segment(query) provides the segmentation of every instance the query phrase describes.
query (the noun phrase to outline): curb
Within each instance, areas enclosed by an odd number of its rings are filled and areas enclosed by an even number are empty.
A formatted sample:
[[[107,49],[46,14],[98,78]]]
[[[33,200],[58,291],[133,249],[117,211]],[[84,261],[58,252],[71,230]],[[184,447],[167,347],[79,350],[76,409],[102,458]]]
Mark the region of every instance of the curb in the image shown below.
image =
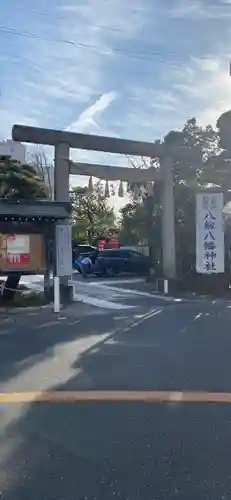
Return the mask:
[[[15,314],[35,312],[40,312],[38,311],[50,309],[53,307],[53,304],[48,304],[48,305],[21,307],[12,307],[14,308],[6,307],[0,307],[0,315],[8,313],[8,315]]]
[[[53,312],[54,304],[53,303],[47,304],[39,306],[32,306],[12,307],[1,307],[0,305],[0,318],[2,314],[7,314],[9,317],[12,313],[13,315],[22,314],[36,312],[45,311],[43,310],[47,311],[51,310],[56,316],[58,313]],[[68,304],[61,304],[60,307],[60,312],[66,311],[64,310],[69,306],[75,304],[79,304],[82,302],[76,301],[75,302]]]

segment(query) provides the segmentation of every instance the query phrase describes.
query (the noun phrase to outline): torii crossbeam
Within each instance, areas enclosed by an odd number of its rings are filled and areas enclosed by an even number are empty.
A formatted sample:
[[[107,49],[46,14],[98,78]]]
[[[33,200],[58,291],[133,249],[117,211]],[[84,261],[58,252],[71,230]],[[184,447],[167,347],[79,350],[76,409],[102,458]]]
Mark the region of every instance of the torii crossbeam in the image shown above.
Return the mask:
[[[143,142],[116,138],[77,133],[20,125],[13,125],[12,134],[13,140],[22,142],[55,146],[55,201],[69,201],[69,174],[86,175],[90,175],[108,180],[126,180],[129,182],[147,182],[154,181],[160,178],[163,184],[162,194],[163,192],[162,201],[163,208],[162,215],[162,241],[163,273],[165,278],[175,278],[176,272],[175,231],[174,208],[174,197],[172,167],[170,156],[163,158],[161,145],[147,142]],[[98,151],[125,155],[149,157],[152,158],[156,157],[161,158],[160,173],[153,167],[147,169],[135,169],[122,167],[77,163],[72,162],[69,157],[69,152],[70,148]]]

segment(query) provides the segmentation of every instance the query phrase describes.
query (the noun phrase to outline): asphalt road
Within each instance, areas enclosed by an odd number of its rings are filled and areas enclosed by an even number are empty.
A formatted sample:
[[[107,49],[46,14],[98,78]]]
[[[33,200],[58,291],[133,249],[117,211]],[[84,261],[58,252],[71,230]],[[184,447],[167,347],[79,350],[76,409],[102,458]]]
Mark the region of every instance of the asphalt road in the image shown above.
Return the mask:
[[[179,303],[153,301],[151,314],[145,305],[142,310],[107,311],[91,308],[75,313],[68,313],[55,320],[43,315],[20,319],[0,325],[0,371],[1,389],[0,421],[1,427],[0,452],[0,498],[6,500],[109,500],[117,498],[124,500],[163,500],[167,499],[192,500],[222,500],[231,498],[231,405],[219,402],[218,393],[226,393],[223,398],[231,401],[231,366],[230,362],[231,342],[231,308],[226,301],[191,301]],[[54,402],[50,393],[50,401],[43,401],[44,391],[56,391],[60,401]],[[27,392],[34,401],[22,403],[20,399]],[[143,396],[148,389],[156,401],[147,401]],[[14,393],[19,393],[19,402],[11,403]],[[89,391],[99,391],[97,402]],[[200,401],[195,401],[199,391],[204,391]],[[129,401],[130,394],[136,394],[137,400]],[[81,395],[90,395],[88,401],[81,400]],[[65,399],[65,394],[72,394],[72,400]],[[212,402],[208,402],[208,397],[212,393]],[[186,390],[188,401],[183,401]]]

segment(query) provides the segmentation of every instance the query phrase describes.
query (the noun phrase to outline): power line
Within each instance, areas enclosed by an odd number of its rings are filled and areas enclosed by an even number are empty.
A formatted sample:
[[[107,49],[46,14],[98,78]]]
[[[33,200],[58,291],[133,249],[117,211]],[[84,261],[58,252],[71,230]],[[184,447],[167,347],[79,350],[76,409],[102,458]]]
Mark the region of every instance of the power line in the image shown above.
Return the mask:
[[[81,23],[90,27],[94,27],[107,31],[121,33],[127,33],[126,30],[120,28],[108,26],[90,22],[90,23],[85,21],[84,19],[81,19]],[[30,12],[40,16],[49,17],[49,15],[54,15],[54,13],[44,12],[39,11],[36,9],[30,9],[29,13]],[[55,15],[55,19],[66,20],[67,20],[67,15],[71,13],[72,12],[67,10],[65,16],[65,14],[61,15]],[[131,12],[138,12],[138,10],[133,10],[133,8]]]
[[[56,19],[65,20],[67,20],[67,16],[71,14],[73,12],[77,12],[75,13],[79,14],[77,10],[72,11],[72,9],[68,9],[63,11],[63,14],[59,15],[61,14],[56,10],[57,11],[47,12],[42,11],[32,8],[34,9],[29,9],[29,12],[34,13],[37,15],[41,16],[48,17],[51,15]],[[108,31],[123,33],[127,33],[128,32],[124,29],[103,25],[97,23],[87,22],[83,19],[83,15],[80,22],[82,22],[86,25],[95,27]],[[128,14],[133,14],[140,13],[140,9],[131,8],[127,9],[126,7],[126,12],[130,13]],[[105,4],[106,6],[107,0],[105,0]],[[80,16],[82,15],[80,12]]]
[[[98,23],[87,22],[82,15],[81,24],[90,27],[95,27],[105,31],[121,33],[127,34],[126,30],[121,28],[98,24]],[[67,20],[67,15],[73,12],[70,10],[62,11],[65,13],[61,15],[59,14],[54,16],[54,13],[55,12],[46,12],[38,10],[33,8],[28,11],[40,16],[49,17],[51,14],[56,19]],[[139,55],[161,56],[163,53],[156,51],[152,52],[148,51],[142,51],[142,52],[135,50],[127,51],[127,49],[112,48],[108,48],[102,49],[104,50],[113,51],[127,53],[133,53]],[[69,40],[54,39],[46,37],[42,39],[53,41],[58,41],[57,42],[73,44],[79,47],[102,50],[100,46],[94,46],[87,44],[80,43]],[[130,8],[126,10],[131,14],[139,13],[140,9]],[[185,58],[181,55],[176,53],[170,53],[169,56],[176,58]],[[206,59],[209,57],[213,57],[213,54],[200,55],[200,59]],[[9,30],[18,31],[13,28],[0,27],[0,31],[5,30]],[[26,32],[25,36],[35,35],[36,37],[43,36],[43,35],[32,34]],[[174,63],[164,61],[160,61],[161,63],[166,64],[172,64],[177,65]],[[144,42],[146,40],[143,38],[139,40],[136,36],[136,40]],[[187,55],[193,57],[193,54],[189,54]],[[57,10],[55,14],[59,13]],[[105,0],[106,5],[107,0]],[[79,12],[76,10],[77,14]]]
[[[101,47],[97,45],[93,44],[87,44],[80,42],[76,42],[72,40],[51,37],[42,35],[38,33],[23,31],[12,28],[9,28],[4,26],[0,26],[0,32],[13,35],[26,37],[40,40],[45,41],[49,41],[53,43],[58,43],[67,44],[75,47],[80,48],[109,53],[110,54],[112,52],[121,55],[127,55],[131,57],[136,59],[152,61],[153,57],[158,57],[162,54],[159,52],[138,51],[136,50],[122,49],[115,47]],[[169,61],[158,60],[159,63],[173,66],[178,67],[186,67],[182,64]],[[177,55],[174,56],[177,57]]]

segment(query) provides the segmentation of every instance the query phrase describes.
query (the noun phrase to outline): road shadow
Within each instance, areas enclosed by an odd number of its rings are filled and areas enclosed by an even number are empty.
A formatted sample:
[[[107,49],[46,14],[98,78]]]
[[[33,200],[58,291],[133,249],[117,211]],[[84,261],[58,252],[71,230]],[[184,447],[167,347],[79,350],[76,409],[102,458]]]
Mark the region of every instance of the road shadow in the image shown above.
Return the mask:
[[[206,500],[210,498],[228,499],[231,488],[230,462],[231,458],[230,424],[231,418],[231,406],[206,403],[192,403],[172,402],[166,403],[118,402],[92,402],[52,403],[34,402],[17,418],[17,404],[13,410],[15,419],[5,430],[5,434],[1,441],[1,465],[0,489],[3,500],[55,500],[113,500],[117,498],[124,500],[172,500]],[[74,364],[76,375],[64,385],[55,386],[54,390],[115,389],[165,389],[165,384],[173,380],[175,390],[182,390],[183,386],[175,386],[180,382],[195,390],[190,384],[200,380],[200,387],[204,389],[211,376],[215,382],[214,373],[219,366],[213,364],[218,357],[220,370],[228,363],[231,338],[229,323],[231,315],[226,306],[222,307],[195,304],[180,309],[167,307],[164,312],[156,315],[152,320],[141,323],[139,327],[126,332],[119,332],[110,339],[116,343],[99,342],[92,348],[85,351]],[[172,364],[163,364],[164,356],[160,356],[160,349],[165,350],[167,358],[173,351]],[[227,367],[219,379],[219,370],[217,374],[220,384]],[[177,372],[178,362],[182,370]],[[190,378],[192,367],[194,379]],[[125,344],[130,342],[130,350]],[[198,358],[200,351],[204,355]]]
[[[65,319],[61,316],[59,320],[51,314],[46,315],[42,318],[32,317],[24,323],[22,321],[11,324],[9,328],[6,326],[6,333],[0,331],[0,384],[19,375],[22,371],[26,371],[32,366],[48,358],[52,358],[55,347],[72,341],[76,339],[85,338],[92,335],[99,335],[111,328],[112,330],[115,325],[113,315],[107,314],[107,322],[104,321],[105,316],[95,315],[93,314],[77,319],[70,313]]]
[[[77,373],[66,383],[65,390],[136,390],[191,391],[231,392],[230,362],[231,342],[231,309],[228,303],[221,304],[216,302],[206,302],[202,304],[196,303],[168,306],[157,312],[153,317],[139,324],[130,330],[118,332],[111,338],[96,344],[83,352],[71,366]]]

